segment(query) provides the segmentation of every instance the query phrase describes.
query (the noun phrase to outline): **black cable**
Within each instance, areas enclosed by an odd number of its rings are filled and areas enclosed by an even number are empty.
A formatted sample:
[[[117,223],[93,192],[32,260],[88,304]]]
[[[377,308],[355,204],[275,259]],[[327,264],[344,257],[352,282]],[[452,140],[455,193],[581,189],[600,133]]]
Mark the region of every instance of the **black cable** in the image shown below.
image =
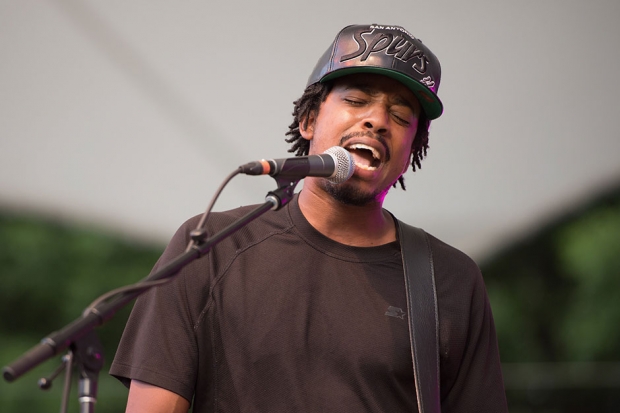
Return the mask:
[[[157,280],[149,281],[148,278],[140,282],[114,289],[96,298],[83,312],[83,317],[89,313],[98,305],[118,295],[126,293],[150,288],[164,284],[172,280],[175,277],[169,277]],[[226,186],[233,178],[241,172],[241,167],[239,167],[225,178],[216,191],[205,211],[201,217],[197,226],[193,233],[202,231],[215,203]],[[196,244],[196,241],[193,237],[186,248],[185,252],[187,252],[193,248]]]

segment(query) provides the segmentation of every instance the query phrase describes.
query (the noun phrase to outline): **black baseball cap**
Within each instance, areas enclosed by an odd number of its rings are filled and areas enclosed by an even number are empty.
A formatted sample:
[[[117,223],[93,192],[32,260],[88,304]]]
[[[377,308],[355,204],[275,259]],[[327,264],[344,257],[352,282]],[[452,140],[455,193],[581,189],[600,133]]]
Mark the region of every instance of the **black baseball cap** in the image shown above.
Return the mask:
[[[319,60],[308,81],[307,86],[319,82],[323,82],[354,73],[372,73],[385,75],[403,83],[415,94],[427,116],[430,120],[438,118],[443,113],[443,106],[437,95],[441,74],[441,67],[438,59],[422,42],[400,26],[394,26],[373,24],[371,25],[355,25],[347,26],[339,32],[332,44]]]

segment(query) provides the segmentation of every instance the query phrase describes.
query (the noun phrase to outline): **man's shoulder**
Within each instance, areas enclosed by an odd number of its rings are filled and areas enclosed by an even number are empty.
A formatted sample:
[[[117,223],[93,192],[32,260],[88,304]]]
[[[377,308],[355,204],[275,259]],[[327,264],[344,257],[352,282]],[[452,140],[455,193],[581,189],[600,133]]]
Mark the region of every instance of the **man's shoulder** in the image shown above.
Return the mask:
[[[471,257],[461,250],[447,243],[427,232],[433,253],[433,256],[437,259],[448,260],[458,265],[478,267],[474,260]]]
[[[467,254],[455,247],[445,242],[422,228],[411,225],[399,220],[397,221],[404,231],[408,227],[422,231],[426,234],[434,260],[440,259],[441,261],[447,260],[462,265],[477,267],[477,264]]]
[[[437,278],[452,278],[456,275],[461,280],[469,279],[472,283],[481,280],[481,273],[478,265],[468,254],[440,239],[427,231],[420,228],[427,234],[432,255],[434,271]]]
[[[286,232],[292,225],[289,215],[284,207],[277,211],[270,210],[253,218],[223,238],[223,240],[227,238],[236,244],[256,241],[259,238],[276,233]],[[208,216],[206,221],[202,226],[205,230],[207,234],[207,238],[212,237],[223,231],[230,231],[229,227],[257,209],[260,205],[247,205],[223,211],[211,212]],[[177,231],[174,238],[184,238],[188,243],[190,232],[198,228],[203,218],[201,213],[185,221]]]

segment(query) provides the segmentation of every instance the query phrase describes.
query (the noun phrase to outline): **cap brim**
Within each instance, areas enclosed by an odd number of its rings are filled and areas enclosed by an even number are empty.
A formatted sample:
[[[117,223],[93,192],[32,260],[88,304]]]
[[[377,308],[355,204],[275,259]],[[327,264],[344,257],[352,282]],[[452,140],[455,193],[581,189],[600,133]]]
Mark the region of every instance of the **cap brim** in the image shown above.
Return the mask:
[[[354,73],[365,73],[380,74],[394,79],[402,83],[412,91],[418,100],[427,117],[431,120],[438,118],[443,112],[443,104],[435,94],[428,88],[424,85],[399,72],[381,67],[369,66],[356,66],[352,67],[338,69],[326,75],[319,80],[321,83]]]

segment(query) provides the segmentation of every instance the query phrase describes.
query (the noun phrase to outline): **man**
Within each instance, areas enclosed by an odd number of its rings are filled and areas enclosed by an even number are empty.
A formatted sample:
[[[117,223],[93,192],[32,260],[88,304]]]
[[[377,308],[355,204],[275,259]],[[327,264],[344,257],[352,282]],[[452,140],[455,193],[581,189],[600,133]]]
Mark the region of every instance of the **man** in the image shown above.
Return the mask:
[[[426,46],[399,26],[349,26],[340,32],[311,75],[304,95],[296,103],[288,140],[298,155],[320,154],[334,145],[350,150],[356,164],[352,178],[338,185],[321,178],[306,178],[302,192],[281,210],[267,213],[215,247],[209,254],[186,267],[172,282],[152,290],[137,300],[110,372],[130,385],[127,412],[186,412],[193,402],[193,412],[411,412],[417,410],[406,310],[407,306],[397,220],[381,206],[388,190],[399,183],[404,187],[403,175],[410,165],[419,167],[427,149],[429,121],[441,115],[442,105],[436,94],[440,80],[439,62]],[[436,281],[439,322],[441,404],[443,412],[507,412],[492,316],[482,279],[477,266],[467,256],[431,236]],[[155,268],[182,253],[189,241],[189,231],[197,226],[197,216],[179,229]],[[213,234],[250,210],[246,207],[212,215],[206,232]]]

